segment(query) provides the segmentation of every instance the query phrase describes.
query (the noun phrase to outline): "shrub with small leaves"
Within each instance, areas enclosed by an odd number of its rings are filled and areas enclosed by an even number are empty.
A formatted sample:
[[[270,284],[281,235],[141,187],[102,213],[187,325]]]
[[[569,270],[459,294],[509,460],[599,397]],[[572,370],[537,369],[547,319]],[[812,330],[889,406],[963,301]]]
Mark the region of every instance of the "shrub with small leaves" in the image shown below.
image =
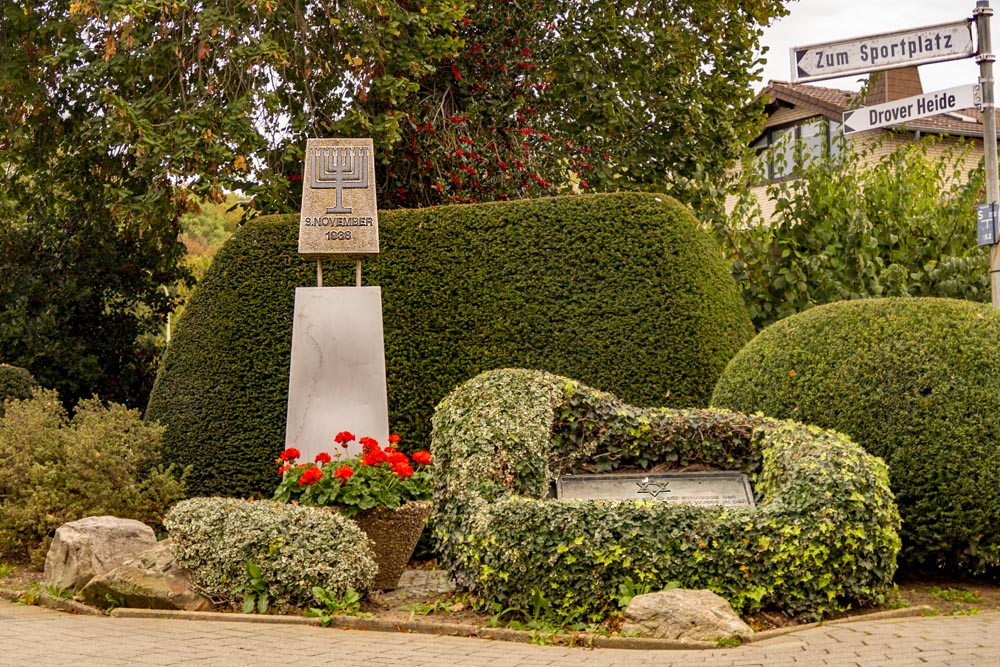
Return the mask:
[[[781,320],[761,332],[730,363],[716,386],[713,406],[801,420],[848,434],[869,452],[884,459],[889,466],[890,480],[903,519],[901,561],[905,566],[965,576],[985,573],[1000,579],[1000,357],[995,352],[1000,333],[1000,311],[988,305],[953,299],[923,298],[893,298],[846,301],[819,306]]]
[[[30,372],[23,368],[6,364],[0,363],[0,418],[4,417],[4,404],[6,400],[11,399],[23,400],[29,398],[33,389],[39,385]]]
[[[686,208],[663,194],[622,193],[380,212],[380,254],[366,263],[365,282],[382,286],[389,421],[410,452],[426,448],[434,406],[458,384],[485,370],[512,366],[548,369],[612,391],[636,405],[704,406],[727,360],[753,335],[753,327],[713,240]],[[315,283],[315,266],[297,254],[298,216],[250,220],[224,246],[189,301],[166,354],[146,414],[165,425],[164,454],[168,461],[193,468],[189,485],[193,495],[271,496],[279,480],[270,464],[284,443],[295,287]],[[329,262],[323,284],[354,284],[354,264]]]
[[[336,596],[351,590],[364,592],[370,589],[377,570],[370,541],[354,522],[328,509],[305,507],[270,501],[252,501],[229,498],[201,497],[180,502],[171,509],[165,520],[178,564],[190,571],[193,583],[204,593],[218,602],[237,608],[242,606],[249,585],[258,597],[265,595],[271,606],[278,609],[303,608],[323,604],[313,591],[316,586]],[[259,573],[251,587],[248,578],[248,562]]]
[[[163,429],[155,423],[142,421],[139,412],[114,403],[105,406],[95,399],[80,402],[70,419],[55,391],[38,388],[29,400],[9,400],[5,417],[0,422],[0,553],[17,559],[29,558],[33,565],[40,566],[43,562],[54,530],[64,523],[95,515],[107,515],[135,519],[156,527],[171,504],[184,497],[183,479],[173,466],[167,468],[157,467]]]

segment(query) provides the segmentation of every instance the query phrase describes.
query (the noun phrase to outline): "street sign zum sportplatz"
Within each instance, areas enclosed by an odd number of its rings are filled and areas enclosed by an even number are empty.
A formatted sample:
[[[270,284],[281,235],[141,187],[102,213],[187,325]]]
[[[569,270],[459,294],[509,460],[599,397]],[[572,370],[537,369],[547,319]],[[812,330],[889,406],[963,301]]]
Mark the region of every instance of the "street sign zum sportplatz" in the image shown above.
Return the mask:
[[[890,125],[898,125],[914,119],[975,107],[981,103],[978,85],[970,84],[901,99],[886,103],[855,109],[843,113],[843,130],[845,135]]]
[[[925,64],[969,57],[975,54],[970,20],[963,21],[806,46],[791,48],[792,83],[814,81],[888,69],[909,65]]]

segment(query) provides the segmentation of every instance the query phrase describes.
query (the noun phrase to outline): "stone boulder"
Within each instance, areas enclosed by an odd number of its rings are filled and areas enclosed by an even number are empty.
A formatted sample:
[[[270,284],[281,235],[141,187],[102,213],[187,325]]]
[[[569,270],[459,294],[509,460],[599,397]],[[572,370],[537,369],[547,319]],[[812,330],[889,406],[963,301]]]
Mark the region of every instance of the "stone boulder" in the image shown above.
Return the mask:
[[[108,516],[94,516],[63,524],[57,529],[46,557],[42,583],[77,592],[94,576],[109,571],[136,555],[155,545],[157,541],[153,529],[142,522]]]
[[[752,636],[753,631],[734,611],[726,600],[709,590],[672,589],[653,593],[635,596],[625,610],[625,622],[622,630],[623,634],[638,632],[645,637],[691,641],[746,640]]]
[[[114,605],[135,608],[198,611],[210,611],[215,608],[211,600],[194,590],[184,570],[177,566],[173,554],[171,541],[167,539],[110,571],[93,577],[80,592],[78,597],[88,604],[104,608]]]

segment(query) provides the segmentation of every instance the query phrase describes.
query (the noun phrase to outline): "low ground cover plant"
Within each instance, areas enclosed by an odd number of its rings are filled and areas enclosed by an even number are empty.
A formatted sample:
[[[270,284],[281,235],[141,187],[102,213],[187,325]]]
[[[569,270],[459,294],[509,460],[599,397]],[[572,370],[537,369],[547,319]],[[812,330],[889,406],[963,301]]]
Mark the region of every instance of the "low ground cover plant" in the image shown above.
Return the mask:
[[[712,400],[713,406],[800,420],[843,432],[888,464],[890,479],[903,521],[901,562],[905,567],[959,575],[987,574],[995,578],[1000,570],[1000,357],[995,352],[1000,335],[1000,312],[987,305],[951,299],[893,298],[841,302],[819,306],[777,322],[748,343],[729,364],[718,384]]]
[[[5,418],[0,419],[0,524],[0,553],[15,559],[29,559],[33,566],[41,567],[56,528],[64,523],[95,515],[109,515],[140,520],[154,527],[161,526],[163,516],[172,503],[184,497],[183,475],[173,466],[165,468],[158,466],[162,428],[153,423],[143,421],[138,412],[113,403],[105,406],[95,399],[82,401],[70,417],[55,391],[36,387],[29,399],[8,401]]]
[[[377,570],[369,539],[355,523],[335,512],[271,501],[256,501],[214,497],[199,497],[182,501],[171,508],[165,520],[178,564],[188,570],[195,585],[217,603],[250,611],[301,609],[325,606],[328,599],[345,595],[352,590],[362,594],[370,589]]]
[[[889,489],[885,465],[841,434],[802,424],[720,410],[637,408],[569,379],[536,371],[507,369],[483,373],[450,393],[435,412],[433,450],[437,464],[434,523],[442,561],[459,583],[471,589],[479,606],[520,609],[553,608],[573,621],[598,621],[617,608],[623,589],[659,590],[675,582],[685,588],[709,588],[728,600],[742,615],[770,607],[803,618],[816,618],[851,606],[881,604],[891,590],[899,542],[899,517]],[[663,464],[681,468],[700,463],[748,473],[756,491],[756,508],[697,507],[648,501],[544,500],[557,475],[590,470],[641,469]]]

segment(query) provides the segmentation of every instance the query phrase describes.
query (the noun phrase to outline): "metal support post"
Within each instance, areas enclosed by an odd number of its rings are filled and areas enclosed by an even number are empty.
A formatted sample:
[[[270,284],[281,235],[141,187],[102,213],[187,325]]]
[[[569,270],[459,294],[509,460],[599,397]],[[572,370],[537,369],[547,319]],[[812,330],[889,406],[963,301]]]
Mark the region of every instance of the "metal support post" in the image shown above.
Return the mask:
[[[977,58],[980,68],[980,83],[984,128],[984,144],[986,191],[987,204],[1000,201],[1000,182],[998,176],[997,138],[995,120],[995,97],[993,71],[995,56],[992,52],[990,20],[993,13],[988,0],[977,0],[974,16],[977,30],[978,53]],[[990,246],[990,268],[991,302],[994,307],[1000,308],[1000,246],[995,243]]]

